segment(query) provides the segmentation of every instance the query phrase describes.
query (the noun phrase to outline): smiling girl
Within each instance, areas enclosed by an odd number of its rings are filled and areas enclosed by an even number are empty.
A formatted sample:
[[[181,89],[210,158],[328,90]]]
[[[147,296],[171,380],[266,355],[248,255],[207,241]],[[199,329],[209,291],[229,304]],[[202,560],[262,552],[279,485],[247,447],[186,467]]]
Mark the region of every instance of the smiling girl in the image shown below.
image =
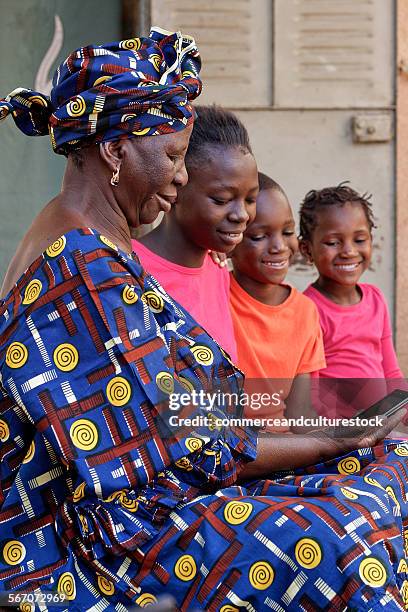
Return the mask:
[[[374,227],[373,214],[367,196],[358,194],[355,190],[343,183],[338,186],[309,191],[301,205],[300,216],[300,247],[303,253],[317,268],[319,275],[316,281],[306,289],[305,293],[318,307],[323,334],[327,367],[320,372],[320,377],[360,379],[401,379],[403,375],[399,367],[393,345],[389,312],[383,295],[379,288],[373,285],[359,282],[361,276],[368,269],[372,254],[372,231]]]
[[[246,128],[234,114],[217,106],[196,106],[197,114],[185,161],[189,179],[187,185],[180,189],[170,211],[157,228],[137,241],[132,241],[132,245],[142,264],[163,286],[170,295],[179,302],[236,362],[236,347],[229,305],[229,275],[226,269],[216,264],[208,254],[209,250],[221,253],[229,253],[242,239],[247,225],[255,216],[258,187],[257,166],[252,153]]]
[[[310,191],[305,197],[300,210],[300,249],[309,261],[315,265],[319,274],[318,279],[303,292],[316,303],[319,313],[323,336],[327,367],[321,370],[313,386],[314,405],[318,413],[333,417],[349,417],[373,404],[395,388],[406,387],[394,350],[389,312],[385,299],[379,288],[373,285],[359,282],[362,275],[369,267],[372,254],[372,232],[374,225],[371,203],[366,195],[361,195],[346,184]]]
[[[232,253],[234,271],[231,280],[230,302],[238,351],[238,365],[246,375],[246,391],[251,394],[264,394],[265,398],[261,407],[253,405],[246,409],[246,416],[254,418],[266,418],[271,420],[264,429],[285,432],[289,427],[283,419],[310,415],[310,374],[325,367],[324,352],[318,312],[314,304],[296,289],[284,282],[291,262],[298,249],[294,218],[288,199],[280,186],[272,179],[263,173],[259,173],[260,190],[256,206],[256,216],[245,232],[243,241]],[[272,397],[275,392],[279,394],[281,402],[268,402],[266,396]],[[292,431],[303,430],[293,424]]]

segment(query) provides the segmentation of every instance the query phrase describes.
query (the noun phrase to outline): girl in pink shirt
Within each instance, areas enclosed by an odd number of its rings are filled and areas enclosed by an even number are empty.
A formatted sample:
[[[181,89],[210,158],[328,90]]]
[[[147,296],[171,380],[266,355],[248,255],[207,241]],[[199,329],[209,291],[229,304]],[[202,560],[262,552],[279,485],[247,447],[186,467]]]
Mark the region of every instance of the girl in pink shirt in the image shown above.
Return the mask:
[[[229,274],[226,268],[214,263],[208,252],[228,253],[242,240],[244,230],[255,215],[258,186],[257,166],[251,150],[247,131],[239,119],[232,113],[216,106],[196,106],[197,114],[185,161],[189,177],[188,185],[180,189],[170,211],[153,231],[131,243],[144,268],[159,281],[170,295],[182,305],[231,357],[233,361],[237,361],[236,346],[229,304]]]
[[[372,232],[374,225],[371,204],[365,195],[360,195],[344,183],[338,186],[309,191],[300,208],[300,248],[309,261],[315,265],[319,273],[318,279],[303,292],[314,301],[319,311],[323,335],[327,367],[320,371],[319,378],[342,379],[370,379],[370,390],[362,383],[342,382],[340,391],[344,394],[344,403],[340,411],[344,413],[344,405],[350,406],[348,412],[353,412],[350,401],[354,399],[354,411],[385,395],[389,389],[385,379],[401,379],[403,375],[399,367],[393,345],[390,319],[387,305],[380,289],[371,284],[359,283],[359,279],[370,264],[372,253]],[[325,391],[328,396],[339,393],[339,385],[334,388],[333,383],[327,383]]]

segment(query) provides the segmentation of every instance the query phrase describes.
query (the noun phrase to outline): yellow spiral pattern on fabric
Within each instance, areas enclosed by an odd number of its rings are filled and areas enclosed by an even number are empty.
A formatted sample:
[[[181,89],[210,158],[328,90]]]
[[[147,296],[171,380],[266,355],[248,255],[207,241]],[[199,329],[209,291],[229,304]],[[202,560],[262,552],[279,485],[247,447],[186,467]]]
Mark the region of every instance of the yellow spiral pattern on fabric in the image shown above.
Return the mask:
[[[251,566],[249,570],[249,580],[251,584],[255,589],[260,590],[264,590],[270,587],[275,577],[275,573],[273,567],[266,561],[258,561]]]
[[[156,291],[150,290],[142,294],[141,298],[143,302],[147,305],[152,312],[157,313],[162,313],[164,306],[164,300]]]
[[[22,612],[34,612],[35,610],[35,606],[33,603],[29,602],[24,602],[19,605],[19,610]]]
[[[133,287],[132,287],[128,285],[123,289],[122,294],[122,298],[124,302],[128,305],[131,305],[137,302],[138,298],[138,296]]]
[[[28,350],[25,345],[19,342],[14,342],[9,345],[6,354],[6,362],[7,366],[14,369],[22,367],[26,362],[28,358]]]
[[[118,250],[118,248],[114,243],[104,236],[100,234],[99,238],[102,243],[116,251]]]
[[[47,101],[41,96],[37,95],[33,95],[28,98],[30,102],[41,105],[41,106],[46,107],[47,107]]]
[[[64,249],[66,245],[66,240],[65,236],[62,236],[56,240],[46,249],[46,253],[48,256],[53,258],[61,254],[61,253]]]
[[[86,484],[87,483],[83,482],[82,483],[78,485],[74,492],[73,497],[73,502],[75,503],[79,501],[85,496],[85,492]]]
[[[341,488],[340,490],[345,497],[351,500],[355,500],[358,499],[358,495],[346,488]]]
[[[366,483],[379,488],[384,489],[384,487],[374,478],[369,476],[365,476],[364,479],[364,480]]]
[[[121,123],[124,123],[136,117],[137,115],[134,113],[125,113],[127,114],[123,114],[121,118]]]
[[[147,127],[140,130],[133,131],[132,133],[137,136],[144,136],[148,134],[151,129],[150,127]]]
[[[119,498],[119,500],[123,498],[124,494],[125,496],[127,491],[126,489],[122,490],[119,490],[114,492],[104,499],[104,501],[108,502],[113,501]]]
[[[126,404],[130,400],[131,396],[131,386],[127,379],[118,376],[110,380],[106,388],[106,392],[108,400],[112,405],[120,407]]]
[[[70,436],[74,445],[81,450],[88,451],[94,449],[97,445],[99,441],[99,434],[96,425],[91,421],[87,419],[79,419],[72,424],[70,428]]]
[[[36,279],[30,281],[25,289],[23,301],[23,304],[26,305],[33,303],[39,296],[41,292],[42,288],[42,284],[40,280]]]
[[[400,589],[401,596],[403,600],[405,609],[408,609],[408,581],[406,580],[402,583],[401,590]]]
[[[67,372],[74,370],[77,366],[79,361],[79,355],[78,351],[74,345],[68,343],[64,343],[57,346],[54,351],[53,355],[53,359],[56,367],[62,371]]]
[[[119,47],[123,49],[132,50],[139,50],[141,46],[141,42],[139,38],[134,38],[130,39],[124,40],[119,43]]]
[[[157,600],[155,596],[151,594],[147,593],[145,593],[141,595],[135,600],[135,602],[139,607],[143,608],[153,604],[157,602]]]
[[[219,424],[219,418],[214,415],[215,414],[209,413],[207,419],[208,417],[208,427],[210,431],[215,431],[213,430],[221,431],[222,427],[223,426]]]
[[[76,589],[75,580],[73,574],[69,572],[64,572],[60,577],[58,581],[57,587],[57,591],[65,595],[66,599],[70,600],[74,600],[76,596]]]
[[[10,434],[9,427],[7,423],[7,422],[2,419],[0,419],[0,441],[5,443],[8,439]]]
[[[359,568],[359,574],[362,581],[369,586],[376,588],[384,586],[387,580],[387,572],[385,567],[380,560],[374,557],[367,557],[361,561]]]
[[[125,495],[122,495],[124,496],[120,498],[120,503],[122,507],[129,511],[133,513],[137,511],[139,504],[137,500],[129,498]]]
[[[405,445],[398,446],[394,451],[397,456],[405,457],[408,456],[408,445],[404,444]]]
[[[302,538],[296,543],[295,548],[295,557],[298,563],[303,567],[307,569],[313,569],[317,567],[322,560],[323,554],[320,546],[318,542],[311,538]]]
[[[172,375],[168,372],[163,371],[156,374],[156,384],[159,389],[166,394],[170,394],[174,392],[174,379]]]
[[[194,344],[190,349],[198,363],[205,366],[209,366],[212,365],[214,358],[212,350],[206,345]]]
[[[3,105],[0,105],[0,121],[5,119],[8,115],[9,114],[9,110],[7,106]]]
[[[408,571],[408,564],[406,560],[405,559],[401,559],[398,566],[397,573],[407,573]]]
[[[190,452],[195,452],[200,450],[203,446],[203,441],[199,438],[195,438],[191,437],[193,438],[188,438],[185,440],[185,444],[187,448]]]
[[[174,572],[177,578],[183,581],[188,581],[192,580],[195,576],[197,571],[196,564],[194,558],[190,555],[186,554],[181,556],[177,561],[174,568]]]
[[[179,381],[182,386],[190,393],[192,393],[194,390],[195,392],[195,387],[193,383],[187,378],[183,376],[179,375],[178,378]]]
[[[113,582],[107,578],[101,575],[98,575],[97,580],[97,584],[100,591],[104,594],[109,596],[113,595],[115,591],[115,587]]]
[[[33,439],[22,462],[24,464],[29,463],[33,458],[35,454],[35,443]]]
[[[229,604],[226,604],[220,608],[220,612],[239,612],[239,608]]]
[[[354,457],[345,457],[338,463],[337,468],[339,473],[344,475],[356,473],[356,472],[360,471],[361,467],[360,461]]]
[[[390,485],[386,487],[385,490],[389,497],[392,498],[398,508],[400,508],[400,505],[396,495],[392,487]]]
[[[24,559],[26,555],[26,550],[24,545],[20,542],[16,540],[10,540],[4,545],[3,550],[3,558],[6,564],[14,566],[21,563]]]
[[[86,109],[86,104],[84,98],[79,95],[74,98],[67,104],[66,108],[68,115],[75,118],[81,116],[85,113]]]
[[[93,87],[97,87],[99,85],[103,83],[111,80],[113,78],[110,76],[106,75],[104,76],[98,77],[93,84]]]
[[[159,71],[161,66],[162,60],[161,56],[157,54],[152,54],[149,58],[149,60],[154,66],[157,71]]]
[[[175,460],[175,464],[177,467],[186,471],[190,471],[194,468],[193,467],[191,463],[187,457],[183,457],[176,461]]]
[[[82,528],[84,534],[88,534],[89,533],[89,529],[87,519],[83,514],[79,514],[79,518]]]
[[[232,501],[227,503],[224,509],[224,517],[226,521],[230,524],[235,525],[239,525],[246,521],[251,514],[253,509],[253,505],[248,502]]]

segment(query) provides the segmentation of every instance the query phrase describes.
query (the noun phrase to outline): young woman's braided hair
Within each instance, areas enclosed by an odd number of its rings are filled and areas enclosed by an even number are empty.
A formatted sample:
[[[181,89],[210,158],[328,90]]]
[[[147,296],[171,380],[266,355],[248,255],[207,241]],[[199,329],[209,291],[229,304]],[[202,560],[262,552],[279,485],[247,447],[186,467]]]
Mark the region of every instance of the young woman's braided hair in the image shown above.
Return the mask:
[[[300,211],[300,232],[299,239],[310,241],[312,238],[312,234],[318,223],[317,218],[319,210],[332,206],[343,206],[346,202],[359,203],[362,207],[368,222],[370,233],[375,226],[371,202],[369,201],[372,196],[366,193],[361,195],[353,189],[347,185],[347,182],[342,182],[338,186],[328,187],[318,190],[312,190],[307,193],[301,204]]]
[[[187,168],[192,167],[198,167],[203,163],[212,155],[209,149],[214,146],[231,147],[238,147],[244,152],[252,153],[252,151],[247,130],[239,118],[232,112],[216,105],[195,105],[194,107],[197,113],[189,143],[185,161]]]

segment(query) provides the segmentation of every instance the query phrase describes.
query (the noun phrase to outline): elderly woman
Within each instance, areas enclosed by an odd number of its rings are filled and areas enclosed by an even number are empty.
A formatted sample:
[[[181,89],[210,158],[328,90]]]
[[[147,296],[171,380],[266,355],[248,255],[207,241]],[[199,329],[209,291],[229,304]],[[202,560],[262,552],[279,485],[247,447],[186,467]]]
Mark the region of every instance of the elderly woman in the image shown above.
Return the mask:
[[[217,401],[210,414],[226,417],[233,411],[220,393],[240,393],[243,378],[217,344],[142,268],[130,251],[130,227],[151,222],[161,209],[167,213],[187,178],[184,159],[194,115],[190,102],[200,91],[198,52],[191,38],[154,29],[149,37],[78,49],[56,70],[51,100],[28,90],[16,90],[0,102],[0,117],[11,113],[20,129],[31,135],[50,134],[54,151],[69,156],[61,193],[41,211],[18,248],[5,279],[0,307],[0,432],[2,441],[0,574],[1,588],[15,602],[15,591],[34,594],[44,610],[63,599],[68,609],[125,610],[134,602],[143,608],[163,592],[173,594],[181,610],[283,610],[402,609],[407,564],[404,558],[403,525],[407,520],[407,446],[387,442],[373,449],[363,447],[378,442],[399,417],[366,439],[342,442],[320,437],[255,439],[249,432],[210,419],[190,432],[171,427],[175,398],[198,391],[215,394]],[[275,470],[311,464],[349,450],[349,455],[292,474],[239,486],[235,482],[270,475]],[[198,392],[178,414],[191,417],[200,416],[207,396]]]

